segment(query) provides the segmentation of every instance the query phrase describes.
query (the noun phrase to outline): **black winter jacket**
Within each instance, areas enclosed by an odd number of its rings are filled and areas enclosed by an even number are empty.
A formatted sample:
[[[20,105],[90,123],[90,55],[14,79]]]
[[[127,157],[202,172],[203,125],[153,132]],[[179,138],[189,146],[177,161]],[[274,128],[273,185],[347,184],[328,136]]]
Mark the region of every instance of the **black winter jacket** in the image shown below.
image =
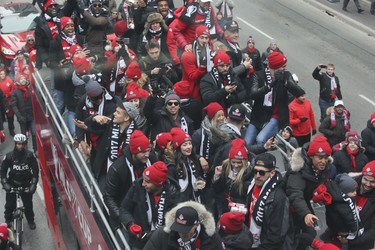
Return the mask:
[[[365,153],[368,158],[369,161],[371,161],[375,160],[375,127],[373,126],[372,125],[370,119],[369,121],[368,119],[366,128],[361,132],[362,142],[362,146],[366,149]]]
[[[33,121],[33,117],[32,100],[32,93],[31,88],[29,85],[27,88],[28,96],[26,100],[24,98],[24,93],[22,90],[16,89],[12,92],[11,97],[11,105],[13,110],[17,117],[17,119],[19,123],[23,123],[31,121]]]
[[[328,116],[324,118],[319,127],[319,132],[321,132],[327,138],[330,145],[332,147],[337,144],[343,141],[345,141],[346,137],[346,132],[344,122],[344,118],[341,116],[336,116],[336,126],[332,128],[330,127],[331,123],[331,119],[330,116]]]
[[[225,250],[248,250],[252,249],[253,240],[252,242],[252,236],[247,226],[243,224],[241,232],[240,232],[236,234],[227,234],[225,233],[220,229],[218,233],[222,240],[225,246]]]
[[[363,148],[360,148],[358,153],[355,157],[356,167],[354,171],[353,169],[350,157],[348,153],[347,152],[347,144],[342,150],[336,151],[333,155],[334,160],[333,164],[335,165],[337,172],[337,174],[342,173],[357,172],[361,172],[364,166],[368,163],[368,159],[364,152]]]
[[[320,70],[317,68],[315,68],[312,74],[312,75],[314,79],[319,81],[320,87],[319,95],[321,99],[325,100],[327,102],[332,102],[335,100],[330,97],[332,93],[336,95],[339,100],[342,100],[341,88],[340,86],[339,79],[338,77],[334,75],[337,87],[336,91],[331,90],[331,80],[329,76],[324,72],[325,73],[320,73]]]

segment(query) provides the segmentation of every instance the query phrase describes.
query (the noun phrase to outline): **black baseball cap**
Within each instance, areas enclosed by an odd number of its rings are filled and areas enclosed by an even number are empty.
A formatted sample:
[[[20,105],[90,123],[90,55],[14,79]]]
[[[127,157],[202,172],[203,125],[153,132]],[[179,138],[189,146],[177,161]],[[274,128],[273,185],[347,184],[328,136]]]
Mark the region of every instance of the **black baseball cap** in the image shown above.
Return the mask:
[[[270,169],[275,169],[276,167],[276,159],[274,155],[269,153],[263,153],[261,154],[260,154],[255,157],[254,164],[255,166],[259,166],[264,167]]]
[[[189,232],[193,226],[197,224],[199,222],[198,218],[198,214],[196,210],[192,207],[187,206],[179,209],[176,212],[175,222],[172,224],[171,229],[173,231],[179,232],[184,234]]]
[[[245,119],[246,112],[246,108],[241,104],[235,104],[230,107],[230,109],[228,115],[231,119],[242,121]]]
[[[226,25],[225,27],[225,31],[237,31],[241,29],[242,28],[239,28],[238,22],[233,20],[231,23]]]

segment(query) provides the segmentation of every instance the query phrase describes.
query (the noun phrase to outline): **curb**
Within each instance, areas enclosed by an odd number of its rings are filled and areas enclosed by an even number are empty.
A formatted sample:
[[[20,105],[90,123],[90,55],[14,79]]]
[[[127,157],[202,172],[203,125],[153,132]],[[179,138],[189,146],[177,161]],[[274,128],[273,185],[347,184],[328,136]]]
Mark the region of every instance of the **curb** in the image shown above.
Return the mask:
[[[375,37],[375,29],[373,29],[360,22],[355,20],[332,8],[317,1],[313,0],[305,0],[303,1],[307,3],[312,6],[313,6],[322,10],[327,14],[331,16],[336,17],[340,20],[348,24],[354,28],[358,29],[366,33],[368,36]]]

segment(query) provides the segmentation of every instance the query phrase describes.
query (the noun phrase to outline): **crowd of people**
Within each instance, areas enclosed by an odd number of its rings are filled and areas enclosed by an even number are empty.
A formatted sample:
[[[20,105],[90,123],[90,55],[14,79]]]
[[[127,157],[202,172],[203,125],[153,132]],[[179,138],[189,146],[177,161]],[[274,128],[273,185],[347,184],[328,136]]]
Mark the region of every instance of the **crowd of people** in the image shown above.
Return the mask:
[[[262,54],[256,47],[253,35],[248,37],[245,49],[239,45],[240,26],[233,18],[234,0],[219,0],[215,6],[212,0],[187,0],[177,9],[172,0],[123,0],[117,8],[115,1],[92,0],[86,1],[67,0],[63,7],[52,0],[46,0],[41,6],[42,14],[35,19],[35,37],[30,35],[23,49],[18,51],[8,73],[6,69],[0,70],[0,95],[2,106],[0,120],[0,139],[5,140],[3,121],[7,119],[10,136],[15,134],[14,113],[19,123],[22,135],[15,135],[15,149],[8,154],[1,167],[1,182],[6,192],[13,186],[33,186],[29,195],[25,195],[27,205],[35,189],[38,172],[34,165],[32,152],[25,151],[26,136],[31,136],[34,152],[37,153],[31,99],[33,88],[31,72],[46,68],[50,79],[50,90],[59,112],[66,115],[66,124],[75,141],[70,143],[85,155],[102,192],[113,230],[122,229],[133,249],[304,249],[308,246],[318,249],[371,249],[375,245],[375,112],[370,118],[361,135],[350,127],[350,111],[344,104],[340,84],[333,64],[318,64],[311,77],[319,82],[320,125],[316,124],[314,112],[305,92],[298,83],[298,77],[286,69],[288,59],[273,40]],[[311,204],[311,200],[325,205],[327,210],[327,229],[318,241],[315,228],[319,220]],[[276,159],[272,151],[277,148],[287,152],[283,162],[286,172],[281,172],[276,166]],[[11,211],[14,205],[14,194],[7,194],[5,218],[11,228]],[[32,206],[28,205],[26,215],[30,228],[35,229]],[[0,235],[1,245],[8,240],[6,231]],[[20,175],[28,178],[19,180]]]

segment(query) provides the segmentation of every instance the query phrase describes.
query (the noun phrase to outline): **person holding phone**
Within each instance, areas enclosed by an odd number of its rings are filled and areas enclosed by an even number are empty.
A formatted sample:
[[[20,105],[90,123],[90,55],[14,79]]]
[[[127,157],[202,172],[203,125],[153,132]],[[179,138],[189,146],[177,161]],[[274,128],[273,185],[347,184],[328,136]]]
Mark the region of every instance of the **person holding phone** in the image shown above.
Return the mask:
[[[321,117],[320,121],[321,123],[326,116],[326,112],[328,107],[334,106],[335,100],[342,100],[341,89],[339,79],[335,74],[335,68],[334,64],[330,63],[326,65],[320,64],[314,69],[312,74],[313,78],[319,82],[320,89],[319,92],[319,104],[321,113]],[[321,72],[322,69],[325,69],[325,72]]]

